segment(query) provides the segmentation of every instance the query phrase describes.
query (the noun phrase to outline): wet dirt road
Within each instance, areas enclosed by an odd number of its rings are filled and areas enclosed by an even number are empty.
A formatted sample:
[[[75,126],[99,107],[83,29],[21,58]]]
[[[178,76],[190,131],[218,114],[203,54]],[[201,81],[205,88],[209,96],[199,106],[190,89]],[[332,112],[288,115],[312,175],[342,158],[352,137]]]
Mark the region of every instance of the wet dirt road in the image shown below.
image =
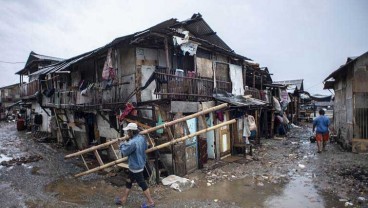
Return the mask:
[[[328,151],[321,154],[315,154],[315,144],[309,143],[310,130],[306,127],[301,129],[293,129],[287,138],[282,139],[262,140],[262,146],[256,149],[252,158],[239,157],[233,160],[213,162],[205,168],[194,172],[186,177],[195,182],[195,187],[179,192],[162,185],[152,186],[151,191],[157,207],[345,207],[346,200],[350,200],[356,207],[364,207],[367,203],[357,201],[358,196],[367,198],[367,186],[365,175],[367,168],[367,155],[359,155],[341,151],[336,144],[329,144]],[[116,174],[93,174],[79,178],[73,178],[74,174],[84,170],[80,165],[81,161],[76,159],[70,160],[63,160],[64,155],[70,153],[49,143],[38,143],[31,139],[29,134],[15,131],[15,123],[0,123],[0,161],[8,161],[15,158],[38,156],[43,159],[32,162],[15,164],[8,167],[0,165],[0,207],[119,207],[113,204],[114,197],[122,192],[124,183],[120,173]],[[138,187],[134,186],[131,196],[128,200],[127,207],[137,207],[145,201]],[[360,171],[360,175],[355,176],[348,172]]]

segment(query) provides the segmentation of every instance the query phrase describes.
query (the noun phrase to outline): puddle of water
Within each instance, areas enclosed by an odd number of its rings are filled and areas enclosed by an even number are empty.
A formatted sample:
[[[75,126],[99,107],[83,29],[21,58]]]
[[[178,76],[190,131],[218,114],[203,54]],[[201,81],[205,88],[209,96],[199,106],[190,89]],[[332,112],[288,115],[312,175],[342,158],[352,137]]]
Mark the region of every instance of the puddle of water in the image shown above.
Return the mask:
[[[242,179],[233,181],[225,181],[217,183],[208,187],[204,184],[200,184],[198,188],[193,188],[189,190],[182,192],[173,192],[171,197],[169,195],[168,199],[173,198],[190,200],[191,199],[207,200],[208,199],[230,202],[234,202],[238,205],[242,207],[263,207],[263,203],[267,196],[276,194],[281,192],[283,185],[279,184],[269,184],[263,181],[264,186],[260,187],[256,186],[253,178],[246,178]]]
[[[277,196],[270,196],[265,202],[265,207],[290,207],[321,208],[325,208],[325,203],[323,197],[317,191],[314,187],[311,179],[304,176],[299,176],[292,179],[286,186],[283,191],[281,195]]]
[[[3,154],[0,154],[0,163],[4,161],[7,161],[13,159],[12,157],[9,157]]]
[[[237,206],[246,207],[282,207],[286,208],[291,207],[321,208],[326,207],[338,207],[339,205],[335,198],[325,194],[321,194],[314,188],[312,176],[298,176],[300,175],[294,177],[291,181],[286,184],[282,183],[274,184],[263,181],[264,186],[256,186],[253,178],[248,178],[232,181],[226,181],[220,182],[208,187],[204,184],[199,186],[199,188],[195,188],[182,192],[175,192],[168,196],[168,199],[176,198],[178,199],[187,200],[194,199],[205,200],[209,199],[227,202],[235,202]]]

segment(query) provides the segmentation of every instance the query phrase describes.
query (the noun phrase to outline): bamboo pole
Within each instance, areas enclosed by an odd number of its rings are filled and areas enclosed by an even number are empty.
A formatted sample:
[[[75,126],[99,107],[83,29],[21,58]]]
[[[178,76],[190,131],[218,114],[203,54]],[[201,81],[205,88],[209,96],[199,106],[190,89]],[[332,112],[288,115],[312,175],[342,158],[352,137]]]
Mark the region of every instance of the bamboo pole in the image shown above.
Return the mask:
[[[202,115],[218,110],[226,107],[229,105],[226,103],[219,105],[193,114],[168,122],[167,122],[164,124],[154,127],[151,128],[140,132],[140,134],[146,134],[150,132],[155,131],[162,128],[169,126],[171,126],[177,123],[188,120],[189,119],[197,117],[201,115]]]
[[[222,127],[226,125],[229,125],[236,122],[235,118],[234,120],[233,118],[232,120],[224,122],[220,124],[201,130],[196,132],[177,139],[171,141],[157,146],[151,148],[146,150],[146,153],[149,153],[163,148],[188,139],[193,137],[207,132]],[[116,165],[127,160],[128,158],[129,157],[125,157],[120,159],[104,164],[106,165],[103,165],[86,171],[75,175],[75,177],[78,177],[92,173],[114,165]]]
[[[78,151],[78,152],[67,155],[64,158],[66,159],[77,156],[90,152],[91,152],[100,148],[108,146],[113,144],[119,141],[121,141],[125,140],[129,138],[128,136],[123,136],[125,137],[118,138],[108,142],[106,142],[102,144],[95,146],[92,147],[84,150]]]

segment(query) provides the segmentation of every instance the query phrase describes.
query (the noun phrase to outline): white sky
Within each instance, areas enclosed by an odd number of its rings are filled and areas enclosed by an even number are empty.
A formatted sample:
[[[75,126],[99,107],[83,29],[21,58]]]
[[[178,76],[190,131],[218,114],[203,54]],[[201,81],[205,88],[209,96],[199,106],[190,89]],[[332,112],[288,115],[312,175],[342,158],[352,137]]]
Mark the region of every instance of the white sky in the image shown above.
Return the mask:
[[[330,91],[322,91],[322,81],[332,72],[345,62],[347,57],[361,55],[368,50],[368,1],[364,0],[235,0],[188,0],[184,1],[178,0],[173,1],[165,0],[144,1],[136,0],[51,0],[0,0],[0,61],[13,62],[25,62],[31,51],[41,54],[63,58],[69,58],[107,44],[115,38],[137,32],[171,18],[176,18],[180,21],[190,18],[194,14],[199,12],[210,26],[236,53],[251,58],[263,66],[267,66],[272,74],[273,80],[304,79],[304,89],[312,93],[330,94]],[[9,64],[0,62],[0,87],[20,82],[19,77],[13,74],[24,67],[24,63],[20,64]]]

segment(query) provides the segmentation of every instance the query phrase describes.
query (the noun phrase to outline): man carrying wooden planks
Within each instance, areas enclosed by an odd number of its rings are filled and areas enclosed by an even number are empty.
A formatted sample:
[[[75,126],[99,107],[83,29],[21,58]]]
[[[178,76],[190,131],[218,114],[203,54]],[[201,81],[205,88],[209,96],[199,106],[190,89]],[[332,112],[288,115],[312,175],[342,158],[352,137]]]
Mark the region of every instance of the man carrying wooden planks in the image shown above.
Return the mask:
[[[133,182],[137,182],[147,199],[147,203],[143,203],[142,207],[154,207],[154,202],[152,198],[147,184],[144,178],[143,172],[146,162],[146,155],[147,143],[144,136],[139,134],[138,127],[136,123],[130,123],[122,130],[126,131],[130,139],[129,141],[125,141],[121,143],[120,148],[121,152],[124,157],[128,156],[129,176],[126,183],[126,188],[124,192],[122,197],[115,197],[115,204],[125,204],[131,190]]]

